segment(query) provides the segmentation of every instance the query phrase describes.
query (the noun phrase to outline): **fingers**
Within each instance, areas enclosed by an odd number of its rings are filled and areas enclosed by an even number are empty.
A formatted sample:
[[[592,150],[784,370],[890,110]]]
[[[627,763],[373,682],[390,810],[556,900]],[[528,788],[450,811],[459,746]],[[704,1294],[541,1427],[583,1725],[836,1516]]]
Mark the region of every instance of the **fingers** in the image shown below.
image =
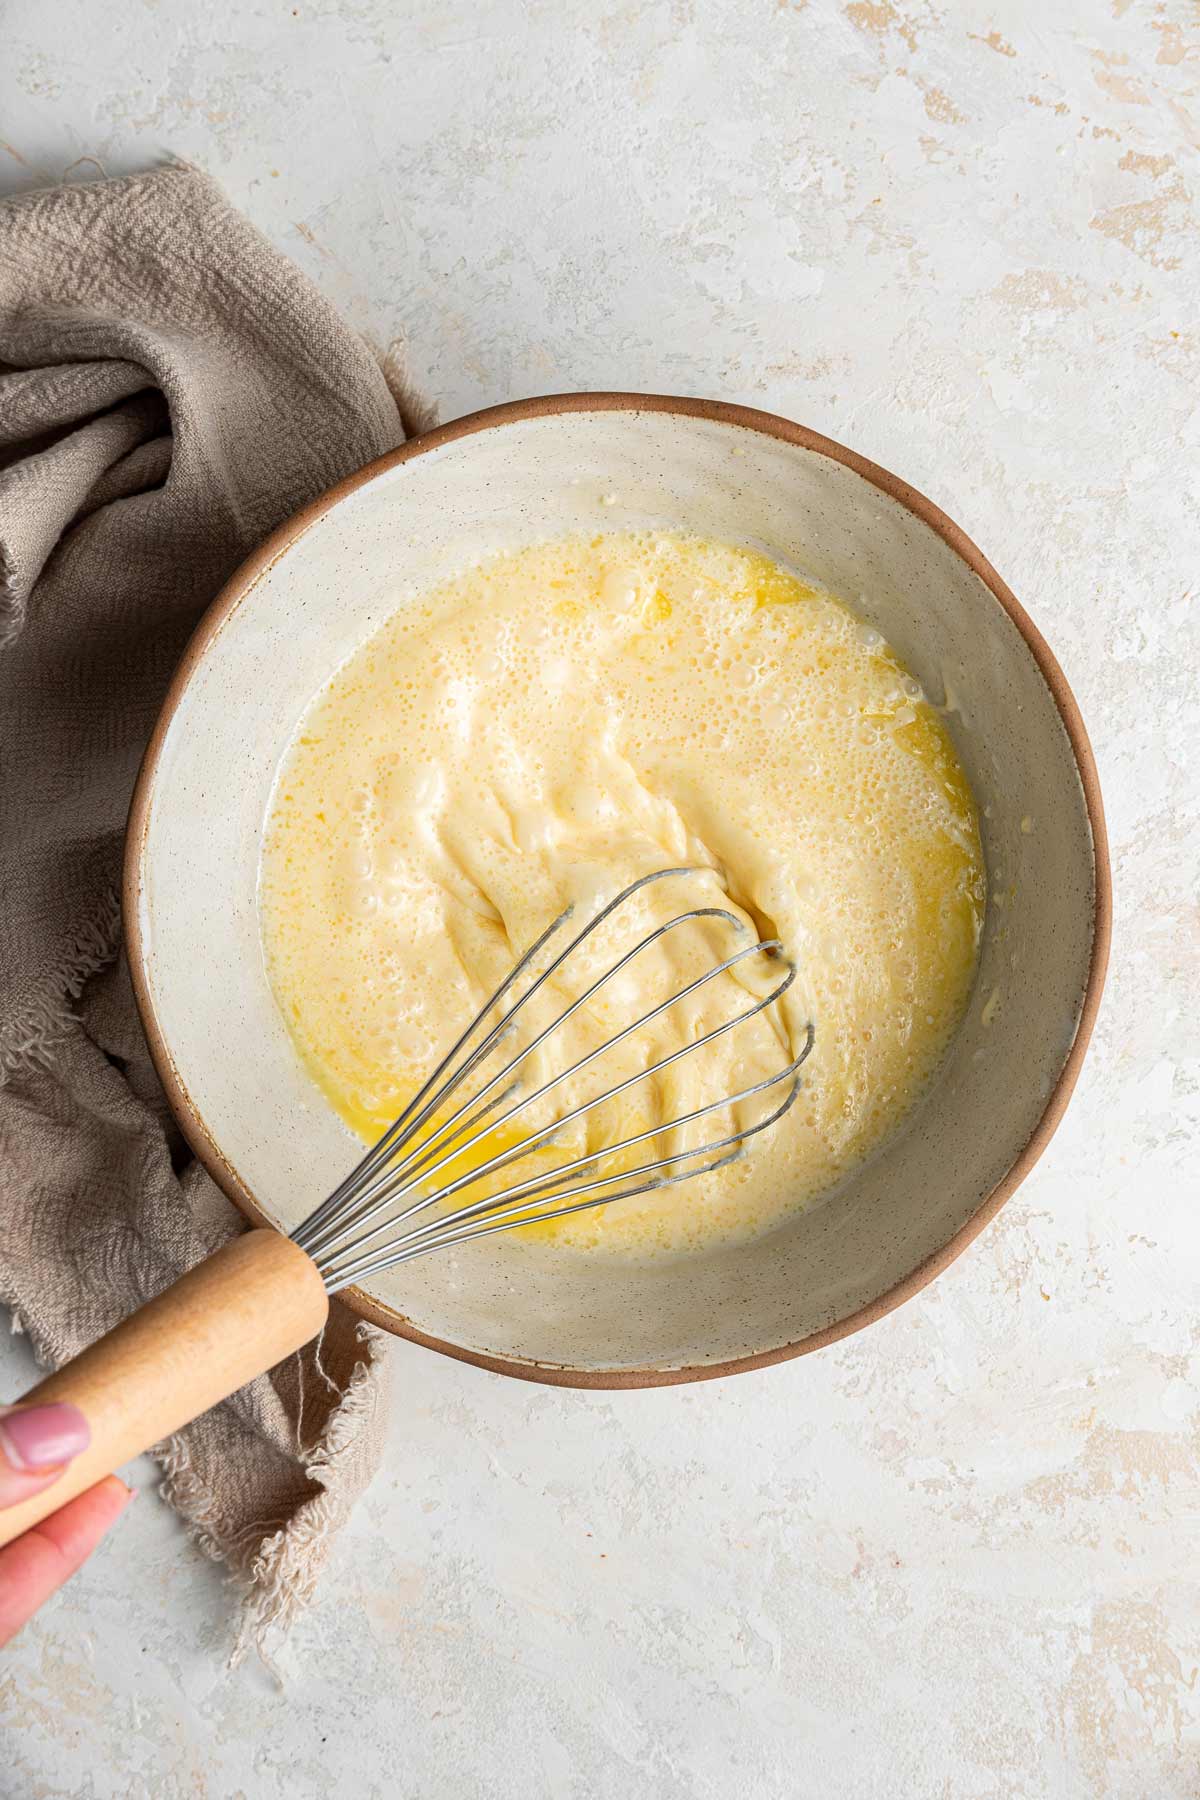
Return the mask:
[[[135,1496],[117,1477],[109,1476],[0,1551],[0,1646],[8,1642],[33,1613],[76,1571]]]
[[[49,1486],[61,1473],[64,1466],[88,1446],[91,1432],[82,1413],[73,1406],[58,1403],[0,1408],[0,1508],[14,1505]]]
[[[79,1496],[0,1551],[0,1642],[2,1646],[83,1562],[134,1496],[119,1479],[110,1476]],[[89,1446],[91,1433],[83,1414],[71,1404],[35,1404],[0,1408],[0,1509],[10,1507],[54,1484],[67,1464]]]

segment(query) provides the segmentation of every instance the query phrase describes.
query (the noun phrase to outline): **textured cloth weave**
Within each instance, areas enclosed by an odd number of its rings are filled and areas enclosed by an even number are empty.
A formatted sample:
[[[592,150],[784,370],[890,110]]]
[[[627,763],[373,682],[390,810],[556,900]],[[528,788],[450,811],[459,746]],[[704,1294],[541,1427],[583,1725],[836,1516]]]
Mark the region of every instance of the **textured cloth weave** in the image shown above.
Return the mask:
[[[240,1217],[185,1148],[152,1072],[121,956],[118,893],[124,823],[138,764],[172,671],[204,608],[239,562],[276,525],[341,477],[404,439],[401,409],[378,362],[304,277],[229,206],[213,182],[190,168],[170,167],[140,176],[37,191],[0,203],[0,1119],[0,1295],[43,1362],[58,1365],[240,1228]],[[243,1579],[250,1629],[285,1623],[310,1591],[330,1539],[377,1463],[380,1429],[380,1338],[336,1304],[323,1339],[159,1447],[167,1495],[204,1547]]]

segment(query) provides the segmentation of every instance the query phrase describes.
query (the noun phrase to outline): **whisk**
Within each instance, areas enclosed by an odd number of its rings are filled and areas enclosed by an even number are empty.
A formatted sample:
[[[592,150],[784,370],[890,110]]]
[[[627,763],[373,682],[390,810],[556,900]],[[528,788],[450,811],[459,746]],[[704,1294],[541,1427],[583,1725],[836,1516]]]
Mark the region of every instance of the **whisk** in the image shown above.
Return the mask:
[[[233,1240],[24,1397],[26,1402],[68,1402],[81,1408],[92,1430],[91,1445],[49,1490],[0,1515],[2,1545],[107,1473],[162,1439],[321,1332],[331,1295],[408,1261],[487,1236],[603,1207],[713,1172],[743,1154],[748,1141],[773,1127],[795,1101],[815,1034],[811,1022],[795,1055],[782,1028],[772,1035],[780,1066],[739,1089],[588,1148],[585,1125],[626,1096],[778,1005],[797,975],[778,938],[763,940],[726,906],[691,906],[644,931],[564,1003],[562,994],[595,949],[591,941],[650,885],[701,871],[669,867],[629,884],[572,934],[572,908],[559,915],[522,956],[399,1115],[353,1170],[289,1236],[258,1227]],[[580,1013],[591,1019],[631,984],[621,982],[653,948],[690,927],[692,951],[702,941],[701,970],[644,1009],[643,993],[630,1018],[564,1067],[542,1072],[555,1038]],[[638,1050],[655,1023],[728,975],[750,1002],[619,1079],[579,1088],[623,1044]],[[547,1167],[538,1152],[554,1151],[583,1128],[586,1147]],[[737,945],[722,957],[710,949],[717,930]],[[745,979],[769,974],[766,993],[753,993]],[[747,1121],[738,1116],[757,1103],[763,1110]],[[686,1141],[703,1121],[702,1143]]]

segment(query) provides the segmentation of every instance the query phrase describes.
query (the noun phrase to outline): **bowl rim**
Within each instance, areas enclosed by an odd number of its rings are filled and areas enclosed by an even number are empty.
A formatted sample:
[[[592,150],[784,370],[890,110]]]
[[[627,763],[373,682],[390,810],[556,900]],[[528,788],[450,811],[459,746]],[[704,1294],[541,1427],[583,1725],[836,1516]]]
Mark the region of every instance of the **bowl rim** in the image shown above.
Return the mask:
[[[166,735],[188,684],[222,625],[270,567],[327,512],[374,479],[435,449],[490,429],[556,414],[588,412],[653,412],[705,419],[763,433],[843,464],[898,502],[936,533],[983,582],[1022,634],[1058,708],[1078,770],[1091,829],[1094,869],[1092,954],[1075,1035],[1039,1121],[1008,1169],[953,1237],[880,1295],[836,1322],[795,1342],[713,1364],[595,1369],[493,1356],[423,1333],[400,1313],[355,1287],[338,1296],[361,1317],[419,1345],[496,1373],[552,1385],[592,1390],[666,1386],[757,1370],[821,1349],[880,1320],[916,1294],[960,1256],[1004,1205],[1039,1159],[1060,1123],[1076,1085],[1098,1012],[1109,956],[1112,926],[1112,893],[1107,833],[1096,763],[1077,701],[1055,656],[1022,605],[966,533],[925,495],[889,471],[821,433],[770,412],[709,399],[623,391],[546,394],[482,409],[414,437],[341,480],[277,527],[240,565],[205,610],[172,677],[142,760],[128,814],[122,884],[124,935],[135,998],[152,1060],[180,1128],[203,1167],[252,1224],[271,1224],[209,1133],[176,1068],[154,1011],[139,913],[143,857],[156,771]]]

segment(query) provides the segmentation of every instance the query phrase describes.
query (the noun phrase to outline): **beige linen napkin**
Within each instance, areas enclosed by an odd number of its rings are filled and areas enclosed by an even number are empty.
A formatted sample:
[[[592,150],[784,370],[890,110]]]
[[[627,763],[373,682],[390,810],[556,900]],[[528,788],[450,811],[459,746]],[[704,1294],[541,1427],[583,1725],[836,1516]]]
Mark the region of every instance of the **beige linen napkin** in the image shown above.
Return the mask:
[[[339,478],[403,439],[402,414],[378,363],[302,275],[229,206],[215,185],[192,168],[170,167],[144,175],[33,192],[0,204],[0,1296],[44,1363],[59,1364],[240,1228],[238,1215],[185,1148],[151,1069],[119,950],[118,888],[124,820],[140,757],[171,673],[198,618],[227,576],[265,533]],[[380,1337],[336,1304],[318,1356],[309,1348],[160,1447],[166,1494],[205,1549],[243,1578],[249,1631],[285,1623],[309,1593],[333,1533],[374,1470],[379,1450]]]

